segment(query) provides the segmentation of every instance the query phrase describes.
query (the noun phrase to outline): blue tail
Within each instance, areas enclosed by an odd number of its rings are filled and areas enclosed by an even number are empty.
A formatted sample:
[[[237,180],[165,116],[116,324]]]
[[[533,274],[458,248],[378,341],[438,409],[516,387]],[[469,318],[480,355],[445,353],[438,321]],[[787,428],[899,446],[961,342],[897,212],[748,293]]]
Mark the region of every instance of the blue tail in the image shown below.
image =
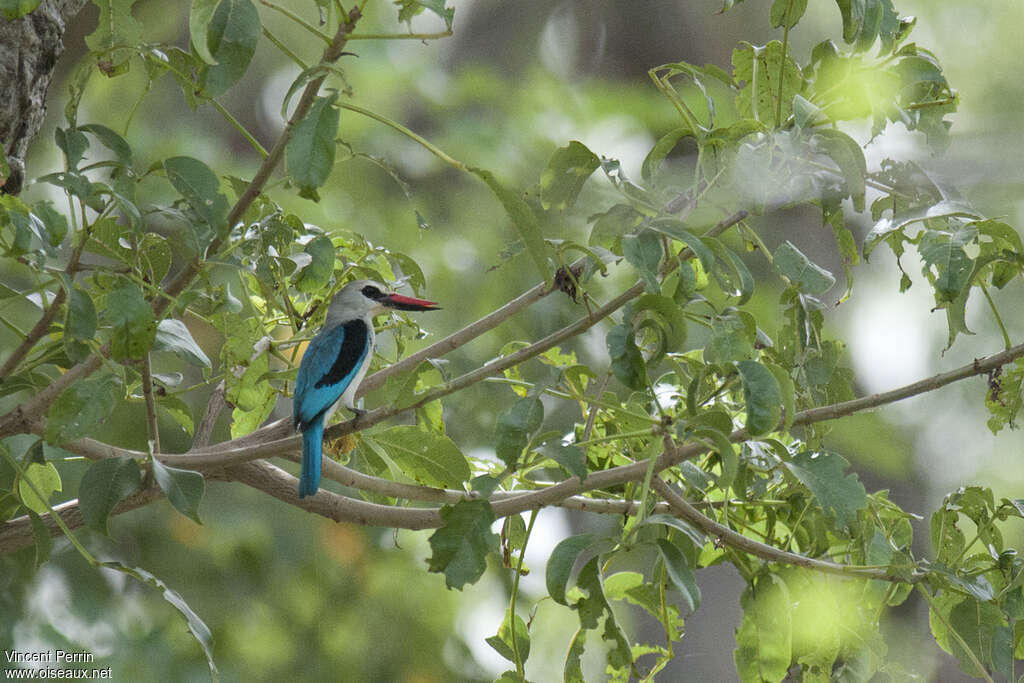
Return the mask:
[[[299,497],[302,498],[308,495],[314,495],[318,490],[321,476],[322,458],[322,441],[324,428],[323,420],[317,418],[303,433],[303,456],[298,491]]]

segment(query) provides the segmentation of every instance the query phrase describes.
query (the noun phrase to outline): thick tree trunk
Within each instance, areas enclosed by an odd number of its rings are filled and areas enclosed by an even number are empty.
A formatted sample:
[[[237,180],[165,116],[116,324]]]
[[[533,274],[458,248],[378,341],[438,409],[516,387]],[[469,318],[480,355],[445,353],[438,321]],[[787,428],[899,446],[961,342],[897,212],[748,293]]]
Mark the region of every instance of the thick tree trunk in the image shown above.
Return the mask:
[[[63,37],[68,22],[87,4],[87,0],[43,0],[37,9],[26,16],[12,22],[0,18],[0,136],[11,170],[11,175],[0,189],[3,193],[16,194],[20,191],[24,178],[24,160],[28,146],[41,127],[46,111],[46,96],[55,64],[64,50]]]

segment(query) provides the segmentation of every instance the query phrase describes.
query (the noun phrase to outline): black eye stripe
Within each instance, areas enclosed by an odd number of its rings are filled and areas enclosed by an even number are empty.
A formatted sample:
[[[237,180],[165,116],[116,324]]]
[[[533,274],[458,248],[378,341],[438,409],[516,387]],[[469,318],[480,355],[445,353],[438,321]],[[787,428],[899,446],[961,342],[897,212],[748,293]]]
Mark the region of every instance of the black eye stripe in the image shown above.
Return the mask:
[[[380,300],[386,295],[376,287],[371,285],[367,285],[361,289],[361,293],[368,298],[375,300]]]

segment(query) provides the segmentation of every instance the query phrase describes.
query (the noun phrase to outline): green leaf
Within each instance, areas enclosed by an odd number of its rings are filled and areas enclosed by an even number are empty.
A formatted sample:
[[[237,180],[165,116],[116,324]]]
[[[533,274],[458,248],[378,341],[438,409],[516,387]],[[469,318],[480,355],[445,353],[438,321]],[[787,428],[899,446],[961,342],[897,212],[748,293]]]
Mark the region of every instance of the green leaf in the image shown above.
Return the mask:
[[[513,225],[544,280],[549,286],[552,282],[552,275],[548,261],[549,248],[544,239],[538,219],[530,205],[518,194],[505,188],[494,176],[491,172],[478,168],[467,169],[482,180],[492,191],[501,203],[512,221]]]
[[[444,526],[435,531],[429,538],[432,554],[428,561],[429,572],[444,572],[447,587],[461,590],[467,584],[473,584],[481,577],[486,568],[486,558],[488,553],[497,549],[499,538],[489,529],[495,518],[490,503],[485,500],[465,500],[452,505],[442,506],[440,513]]]
[[[299,188],[299,196],[316,201],[320,200],[316,189],[325,183],[334,167],[336,148],[335,140],[339,124],[340,110],[335,106],[337,92],[317,98],[301,121],[296,125],[285,149],[286,167],[289,175]]]
[[[22,17],[30,13],[36,9],[40,3],[40,0],[0,0],[0,15],[9,21],[13,21]],[[0,178],[0,186],[3,182],[3,178]]]
[[[89,146],[88,140],[84,134],[76,129],[64,129],[57,127],[54,132],[55,143],[65,156],[67,167],[71,169],[77,169],[79,164],[83,157]]]
[[[671,582],[682,595],[690,612],[696,611],[701,601],[701,592],[696,583],[693,571],[685,557],[678,547],[667,539],[657,539],[657,545]]]
[[[168,394],[164,396],[158,396],[157,401],[158,406],[168,413],[189,436],[194,434],[195,425],[192,413],[192,407],[187,403],[173,394]]]
[[[143,569],[135,567],[129,567],[115,561],[101,562],[100,566],[129,575],[142,582],[161,591],[163,598],[185,617],[189,630],[204,651],[213,679],[217,680],[217,669],[214,662],[212,651],[212,644],[213,638],[210,630],[202,620],[180,595],[155,576]]]
[[[141,474],[137,462],[130,457],[104,459],[93,463],[82,477],[79,487],[79,506],[85,526],[104,534],[108,534],[108,518],[115,505],[140,488],[141,482]]]
[[[25,507],[37,514],[42,514],[49,509],[49,500],[54,492],[62,491],[62,483],[59,473],[51,461],[44,464],[31,461],[24,470],[24,476],[19,480],[18,491],[21,500]]]
[[[540,428],[544,417],[544,406],[538,397],[527,397],[519,400],[498,416],[495,429],[496,439],[496,455],[510,467],[514,467],[522,452],[529,442],[530,436]]]
[[[205,481],[203,475],[198,472],[176,468],[165,465],[155,458],[151,458],[152,467],[154,478],[163,492],[167,495],[168,499],[177,510],[197,523],[202,524],[198,514],[198,509],[205,490]]]
[[[648,363],[653,363],[667,352],[681,351],[687,337],[687,324],[682,312],[682,308],[671,298],[655,294],[643,294],[630,304],[629,314],[639,328],[655,330],[659,337],[659,349],[649,357]]]
[[[737,93],[735,100],[736,106],[741,116],[750,117],[761,123],[781,125],[792,112],[793,97],[803,90],[803,78],[800,68],[788,54],[784,55],[781,42],[775,40],[764,46],[755,46],[744,41],[732,52],[733,80],[737,82],[745,81],[746,85]],[[782,101],[780,121],[776,121],[776,109],[780,97]],[[779,82],[780,70],[783,79],[781,89]]]
[[[918,246],[919,253],[926,266],[934,268],[938,275],[933,279],[937,303],[953,302],[970,284],[974,263],[964,250],[964,246],[974,240],[977,234],[972,228],[950,232],[928,229],[921,237]]]
[[[622,236],[633,231],[642,223],[644,216],[628,204],[615,204],[605,212],[589,216],[587,220],[593,224],[589,239],[589,245],[616,250]]]
[[[111,345],[111,357],[117,361],[129,359],[143,359],[155,341],[157,326],[152,308],[146,301],[137,284],[127,280],[121,280],[120,284],[113,290],[107,294],[104,310],[104,317],[112,328],[110,341]]]
[[[571,444],[566,445],[557,440],[544,445],[543,454],[556,462],[561,466],[571,475],[578,477],[581,481],[585,480],[588,473],[586,456],[583,450],[578,446]]]
[[[463,483],[471,478],[472,472],[466,459],[458,447],[448,436],[410,425],[394,427],[374,435],[374,440],[380,444],[404,473],[424,485],[448,488],[462,488]]]
[[[195,341],[186,325],[180,320],[168,318],[159,322],[153,346],[154,350],[172,352],[180,358],[194,365],[209,368],[213,368],[210,359]]]
[[[68,442],[90,433],[100,424],[110,416],[114,409],[119,393],[119,381],[114,377],[109,375],[105,377],[85,379],[74,383],[62,392],[49,408],[45,429],[45,437],[48,442],[57,445]]]
[[[133,156],[131,148],[122,136],[110,128],[100,124],[88,124],[79,126],[78,130],[92,134],[102,144],[114,153],[120,163],[125,166],[131,166]]]
[[[930,219],[947,218],[963,218],[977,221],[983,218],[973,208],[966,204],[950,200],[944,200],[934,204],[898,212],[891,218],[883,218],[876,222],[872,229],[864,239],[863,252],[866,260],[876,245],[890,234],[904,229],[913,223]]]
[[[62,243],[68,231],[68,222],[66,217],[55,209],[49,200],[44,200],[35,204],[32,210],[32,214],[42,221],[44,228],[44,232],[48,237],[49,246],[56,247]]]
[[[512,662],[516,661],[512,640],[513,629],[510,625],[510,617],[514,617],[514,631],[515,643],[521,662],[526,662],[530,651],[530,637],[525,621],[517,615],[511,615],[507,610],[505,618],[498,630],[497,635],[489,637],[485,640],[499,655]]]
[[[310,256],[311,261],[293,276],[293,283],[298,290],[305,293],[312,293],[324,289],[329,283],[334,271],[335,255],[335,248],[331,239],[325,235],[319,235],[305,245],[304,252]]]
[[[796,455],[789,461],[784,462],[785,467],[809,489],[822,509],[830,515],[834,515],[837,523],[846,528],[852,528],[857,519],[857,512],[867,506],[867,498],[865,489],[856,474],[843,475],[849,464],[841,455],[827,451],[817,452],[804,451]]]
[[[851,197],[855,211],[861,212],[865,209],[865,178],[867,174],[867,167],[863,151],[859,144],[848,135],[838,130],[822,128],[816,129],[811,139],[811,144],[830,158],[838,166],[843,178],[846,192]]]
[[[783,368],[777,365],[766,363],[766,367],[772,372],[779,385],[782,396],[782,405],[784,416],[783,430],[787,430],[792,426],[792,422],[795,415],[796,395],[796,388],[793,380],[789,373]]]
[[[95,335],[97,327],[97,318],[94,303],[88,292],[76,286],[72,286],[70,290],[65,327],[66,334],[75,339],[82,341],[91,340]]]
[[[703,358],[706,363],[715,364],[738,360],[751,360],[755,354],[754,343],[756,339],[756,322],[750,314],[743,311],[731,311],[725,315],[714,318],[711,324],[710,337],[703,351]]]
[[[36,512],[30,510],[28,513],[33,533],[35,548],[35,553],[34,564],[37,569],[49,559],[52,547],[52,538],[49,529]]]
[[[743,381],[747,418],[745,427],[751,436],[759,436],[775,430],[778,426],[781,418],[782,395],[780,387],[773,373],[759,362],[750,360],[737,361],[737,366]]]
[[[642,164],[641,175],[643,179],[649,183],[653,178],[661,164],[668,155],[684,137],[694,137],[693,133],[689,127],[682,127],[671,130],[661,137],[647,154]]]
[[[661,292],[658,280],[658,268],[664,253],[661,237],[651,230],[643,230],[635,234],[624,235],[621,240],[623,254],[627,261],[636,268],[641,279],[645,282],[648,292],[655,293]]]
[[[647,371],[643,356],[635,342],[635,332],[631,325],[624,323],[613,326],[606,336],[606,343],[611,360],[612,369],[616,378],[626,386],[635,390],[644,390],[647,386]]]
[[[582,669],[582,659],[585,649],[586,636],[587,630],[581,627],[577,630],[572,639],[568,650],[566,656],[563,672],[563,683],[586,683]]]
[[[681,532],[693,545],[697,549],[703,547],[707,540],[706,536],[702,532],[683,520],[668,514],[659,513],[648,516],[640,524],[647,525],[657,524],[666,526]]]
[[[739,464],[739,459],[736,453],[735,447],[729,438],[728,433],[715,428],[705,427],[698,427],[690,430],[688,426],[688,430],[695,439],[706,439],[710,440],[721,461],[721,474],[718,479],[718,486],[723,489],[732,486],[738,472]]]
[[[649,226],[652,230],[659,232],[684,243],[699,259],[705,271],[711,272],[715,264],[715,255],[704,243],[701,239],[687,230],[684,222],[677,219],[661,218],[651,222]]]
[[[99,8],[100,14],[96,29],[84,39],[90,50],[94,52],[103,52],[118,47],[134,47],[142,41],[142,28],[140,23],[132,17],[131,10],[137,0],[94,0],[94,4]],[[102,70],[109,75],[113,75],[109,68]],[[128,59],[126,55],[120,58],[122,62]]]
[[[447,30],[451,30],[455,9],[446,6],[446,0],[395,0],[394,4],[399,7],[398,18],[400,22],[411,22],[412,19],[426,9],[428,9],[439,17],[443,19]]]
[[[728,278],[733,291],[723,291],[727,294],[738,297],[737,305],[742,305],[748,301],[753,294],[755,283],[752,275],[743,261],[730,249],[717,239],[713,238],[704,238],[705,243],[715,253],[719,260],[729,268]],[[722,274],[720,269],[715,269],[715,275],[721,280]]]
[[[792,284],[805,293],[817,296],[826,293],[835,283],[835,277],[826,270],[815,264],[787,240],[776,250],[773,259],[773,264],[776,270]]]
[[[836,0],[841,11],[843,27],[843,40],[848,43],[856,43],[856,50],[865,51],[873,45],[877,38],[881,38],[883,46],[882,50],[883,54],[893,42],[900,28],[899,16],[893,8],[891,0]]]
[[[203,53],[199,52],[205,63],[199,77],[199,84],[205,95],[212,98],[219,96],[240,80],[250,64],[262,31],[259,14],[251,0],[221,0],[206,28],[206,46],[214,61],[209,61]],[[201,13],[196,19],[197,23],[204,18],[205,7],[200,7]],[[190,15],[190,29],[193,29],[193,20]]]
[[[991,666],[1002,657],[996,645],[1007,651],[1012,638],[1006,638],[1005,633],[1008,629],[1005,618],[997,605],[966,598],[951,609],[948,617],[950,626],[961,638],[949,638],[949,643],[952,654],[958,658],[961,671],[975,677],[980,677],[984,675],[964,649],[963,644],[967,645],[976,659],[986,666]]]
[[[193,49],[206,64],[212,65],[217,63],[217,59],[212,55],[208,43],[208,36],[209,26],[212,22],[214,13],[219,4],[219,0],[193,0],[189,17],[190,42]]]
[[[745,590],[741,598],[741,605],[744,611],[740,628],[736,632],[736,647],[734,657],[739,679],[745,683],[759,683],[763,681],[781,681],[786,677],[792,657],[792,612],[788,588],[782,578],[774,574],[768,574],[758,579]]]
[[[560,148],[553,154],[540,178],[540,199],[542,207],[546,210],[553,209],[561,211],[573,206],[585,182],[600,165],[598,157],[585,146],[577,141],[572,141],[565,147]]]
[[[612,670],[628,668],[633,661],[629,643],[617,621],[604,593],[600,569],[600,556],[595,556],[584,565],[577,578],[577,586],[586,593],[586,597],[581,597],[573,606],[577,611],[580,619],[581,629],[592,630],[598,628],[600,616],[604,615],[605,625],[601,637],[609,646],[607,654],[608,665]]]
[[[173,186],[186,201],[194,212],[212,228],[214,232],[220,234],[226,229],[226,220],[228,209],[227,198],[220,191],[220,181],[214,172],[204,163],[191,157],[180,156],[167,159],[162,163],[167,177]]]
[[[566,593],[572,570],[578,558],[583,551],[594,545],[598,538],[595,534],[582,534],[564,539],[558,543],[552,551],[547,561],[545,581],[548,593],[555,602],[567,606]]]
[[[791,28],[796,25],[805,13],[807,6],[807,0],[774,0],[770,9],[770,23],[772,27],[777,28],[787,27]]]

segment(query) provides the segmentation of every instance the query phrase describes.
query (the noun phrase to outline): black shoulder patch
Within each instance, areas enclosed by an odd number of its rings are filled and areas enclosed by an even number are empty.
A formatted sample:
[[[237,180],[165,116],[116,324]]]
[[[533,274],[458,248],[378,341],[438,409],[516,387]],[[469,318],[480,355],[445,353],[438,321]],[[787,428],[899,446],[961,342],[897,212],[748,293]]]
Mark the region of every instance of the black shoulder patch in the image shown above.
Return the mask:
[[[331,368],[313,387],[317,388],[337,384],[349,377],[362,362],[368,351],[368,327],[362,319],[355,319],[343,324],[344,336],[336,359]]]

